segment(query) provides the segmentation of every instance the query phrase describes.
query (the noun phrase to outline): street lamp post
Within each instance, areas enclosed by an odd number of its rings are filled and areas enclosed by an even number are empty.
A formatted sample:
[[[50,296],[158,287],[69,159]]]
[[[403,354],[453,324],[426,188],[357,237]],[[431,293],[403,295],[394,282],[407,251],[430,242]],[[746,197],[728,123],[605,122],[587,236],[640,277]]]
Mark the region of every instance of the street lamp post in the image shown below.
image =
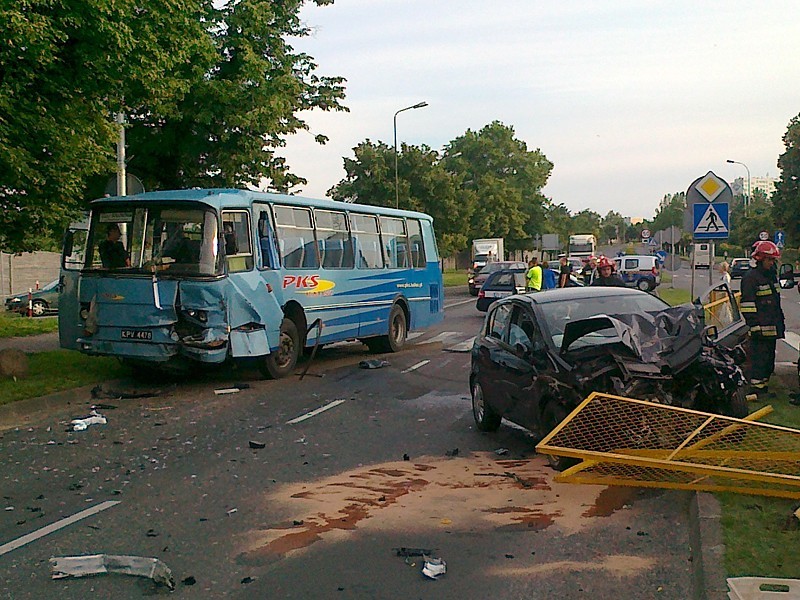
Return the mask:
[[[393,121],[394,125],[394,151],[395,173],[395,184],[396,208],[399,208],[399,188],[398,165],[397,136],[397,115],[404,111],[422,108],[428,106],[427,102],[423,101],[414,105],[403,108],[395,112]]]
[[[747,196],[745,200],[744,206],[745,210],[745,215],[747,215],[749,205],[750,201],[751,189],[751,180],[749,168],[744,163],[728,159],[727,158],[726,162],[730,164],[738,164],[744,166],[747,172],[747,178],[748,176],[747,185]]]

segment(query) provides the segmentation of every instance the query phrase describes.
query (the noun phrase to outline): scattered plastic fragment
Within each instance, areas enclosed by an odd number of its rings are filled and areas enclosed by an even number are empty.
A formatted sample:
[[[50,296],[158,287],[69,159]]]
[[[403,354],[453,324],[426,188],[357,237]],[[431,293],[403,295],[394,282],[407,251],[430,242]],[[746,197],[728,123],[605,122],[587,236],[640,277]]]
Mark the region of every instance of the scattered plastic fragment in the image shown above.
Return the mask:
[[[102,398],[125,399],[135,399],[152,397],[161,395],[163,392],[159,389],[124,391],[111,389],[107,389],[100,385],[97,385],[91,391],[91,397],[94,399]]]
[[[247,576],[243,578],[242,579],[240,583],[243,584],[247,584],[251,583],[255,580],[253,577]]]
[[[263,449],[266,447],[266,443],[252,440],[250,440],[249,443],[249,447],[252,449]]]
[[[403,455],[403,460],[406,461],[410,461],[410,457],[407,453]]]
[[[116,555],[98,554],[94,555],[63,557],[54,557],[50,559],[51,570],[53,579],[60,579],[70,577],[83,577],[100,574],[113,573],[143,577],[151,579],[158,585],[163,585],[173,590],[175,586],[174,579],[170,570],[163,562],[156,558]]]
[[[433,553],[434,549],[420,548],[398,547],[391,550],[395,552],[396,556],[404,557],[425,556],[429,556]]]
[[[422,572],[425,576],[435,580],[442,576],[446,573],[446,564],[444,560],[440,558],[430,557],[425,557]]]
[[[219,389],[215,389],[215,394],[217,395],[232,394],[237,393],[241,390],[238,388],[223,388]]]
[[[500,456],[509,454],[509,450],[505,448],[500,448],[496,450],[495,449],[495,454]]]
[[[89,426],[97,424],[106,424],[108,420],[93,409],[90,414],[86,417],[78,419],[74,419],[71,421],[72,431],[85,431]]]
[[[376,359],[370,359],[368,360],[363,360],[359,362],[359,367],[363,369],[377,369],[385,367],[390,366],[390,362],[386,360]]]
[[[237,508],[232,508],[226,512],[227,515],[231,515],[239,511],[238,510]]]

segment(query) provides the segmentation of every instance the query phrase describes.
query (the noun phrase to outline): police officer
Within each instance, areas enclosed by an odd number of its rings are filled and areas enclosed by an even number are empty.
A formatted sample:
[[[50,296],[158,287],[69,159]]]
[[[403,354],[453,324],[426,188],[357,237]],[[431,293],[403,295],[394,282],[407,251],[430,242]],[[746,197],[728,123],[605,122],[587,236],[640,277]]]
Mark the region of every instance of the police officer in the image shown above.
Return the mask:
[[[612,260],[602,255],[597,264],[597,274],[593,279],[590,285],[595,286],[625,287],[625,284],[620,275],[614,271],[615,264]]]
[[[748,270],[742,279],[741,288],[741,311],[749,327],[752,370],[750,382],[753,389],[757,394],[767,394],[769,379],[774,370],[777,339],[784,339],[785,327],[784,315],[780,305],[780,293],[775,284],[774,270],[776,261],[780,256],[780,251],[772,241],[760,241],[755,244],[751,256],[756,262],[756,267]]]

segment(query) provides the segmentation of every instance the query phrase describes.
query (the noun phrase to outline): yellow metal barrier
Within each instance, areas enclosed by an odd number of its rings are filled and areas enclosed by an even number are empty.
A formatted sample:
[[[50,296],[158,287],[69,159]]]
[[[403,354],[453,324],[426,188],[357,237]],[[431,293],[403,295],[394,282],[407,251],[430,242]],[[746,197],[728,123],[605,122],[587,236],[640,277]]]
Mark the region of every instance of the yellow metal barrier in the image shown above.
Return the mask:
[[[734,296],[735,303],[731,301],[729,294],[724,291],[712,291],[710,295],[710,302],[703,305],[706,325],[715,325],[719,331],[742,318],[739,308],[739,304],[741,293],[737,292]]]
[[[772,411],[769,406],[743,420],[594,392],[536,446],[539,453],[583,459],[581,463],[558,475],[555,481],[575,483],[673,488],[712,491],[725,491],[800,499],[800,431],[754,421]]]

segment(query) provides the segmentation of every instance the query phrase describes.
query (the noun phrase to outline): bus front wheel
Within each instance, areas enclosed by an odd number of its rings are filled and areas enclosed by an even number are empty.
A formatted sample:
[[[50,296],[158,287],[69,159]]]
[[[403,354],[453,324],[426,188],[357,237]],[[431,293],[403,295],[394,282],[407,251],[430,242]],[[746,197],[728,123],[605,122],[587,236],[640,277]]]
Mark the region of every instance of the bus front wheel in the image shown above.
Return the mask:
[[[265,357],[262,363],[262,373],[267,377],[273,379],[278,379],[287,376],[293,372],[297,363],[301,350],[300,337],[295,323],[290,319],[284,318],[281,324],[280,333],[279,345],[277,349]]]
[[[388,335],[371,338],[364,340],[371,352],[376,353],[397,352],[401,350],[405,344],[407,336],[407,324],[405,312],[401,306],[395,304],[391,310],[388,322]]]

